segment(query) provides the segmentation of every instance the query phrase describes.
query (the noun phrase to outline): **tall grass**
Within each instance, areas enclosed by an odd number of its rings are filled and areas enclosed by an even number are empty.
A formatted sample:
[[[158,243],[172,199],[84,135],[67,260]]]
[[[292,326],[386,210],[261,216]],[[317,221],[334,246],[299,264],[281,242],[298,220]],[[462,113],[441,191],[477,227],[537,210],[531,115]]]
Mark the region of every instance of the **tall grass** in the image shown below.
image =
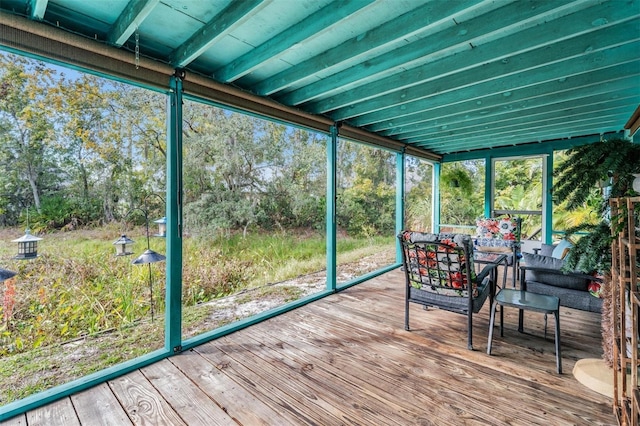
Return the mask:
[[[150,322],[149,278],[147,267],[131,265],[132,257],[116,257],[112,242],[119,236],[120,230],[108,227],[103,229],[85,230],[45,235],[39,246],[40,257],[29,261],[12,260],[18,246],[8,242],[21,234],[19,230],[0,230],[0,266],[19,272],[10,284],[15,289],[13,310],[8,320],[0,324],[0,405],[10,401],[90,373],[159,348],[163,344],[165,263],[151,265],[156,321]],[[206,331],[238,318],[218,318],[212,322],[215,307],[201,303],[242,292],[235,303],[240,304],[253,299],[278,297],[285,302],[300,298],[300,289],[290,286],[273,287],[268,285],[326,269],[326,244],[323,234],[299,233],[256,234],[244,238],[240,235],[212,240],[201,238],[184,238],[183,243],[183,325],[185,333]],[[390,238],[340,238],[338,246],[340,263],[347,263],[389,247]],[[134,246],[135,256],[147,248],[143,228],[127,230],[127,235],[138,241]],[[7,292],[5,285],[0,285],[0,320],[4,316]],[[165,240],[157,238],[151,240],[151,249],[165,253]]]

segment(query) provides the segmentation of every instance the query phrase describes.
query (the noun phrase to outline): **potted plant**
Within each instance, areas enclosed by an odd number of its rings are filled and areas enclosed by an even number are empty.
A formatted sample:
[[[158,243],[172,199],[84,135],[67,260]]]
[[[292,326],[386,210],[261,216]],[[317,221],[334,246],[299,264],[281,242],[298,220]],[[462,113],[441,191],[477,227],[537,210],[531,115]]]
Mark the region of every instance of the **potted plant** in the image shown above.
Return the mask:
[[[602,318],[603,360],[610,368],[613,364],[613,331],[614,321],[609,294],[611,279],[612,252],[611,251],[612,235],[617,234],[617,229],[611,229],[612,223],[619,223],[610,217],[609,199],[637,194],[633,188],[634,174],[640,173],[640,145],[624,139],[613,139],[569,149],[567,159],[555,170],[554,175],[557,179],[552,188],[554,199],[567,202],[568,209],[574,209],[582,205],[598,188],[601,193],[597,208],[601,220],[596,224],[583,223],[566,230],[568,237],[582,231],[588,233],[577,239],[567,258],[566,268],[579,270],[586,273],[597,271],[603,274],[604,278]],[[600,368],[591,360],[580,360],[586,361],[584,365],[591,365],[595,369]],[[585,375],[592,374],[586,371]]]

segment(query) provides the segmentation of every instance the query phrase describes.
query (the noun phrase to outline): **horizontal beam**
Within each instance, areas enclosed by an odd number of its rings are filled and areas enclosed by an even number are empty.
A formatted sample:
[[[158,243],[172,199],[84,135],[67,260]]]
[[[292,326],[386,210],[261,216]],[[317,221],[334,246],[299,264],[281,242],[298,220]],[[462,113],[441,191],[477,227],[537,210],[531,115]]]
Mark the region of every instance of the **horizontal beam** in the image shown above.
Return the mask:
[[[526,156],[548,154],[554,151],[565,150],[574,147],[586,144],[595,143],[604,140],[623,138],[625,137],[624,132],[614,132],[601,135],[595,135],[585,136],[569,139],[565,139],[551,140],[543,142],[526,144],[492,149],[479,149],[467,152],[462,152],[443,155],[442,162],[449,162],[462,161],[489,157],[494,158],[518,156]]]

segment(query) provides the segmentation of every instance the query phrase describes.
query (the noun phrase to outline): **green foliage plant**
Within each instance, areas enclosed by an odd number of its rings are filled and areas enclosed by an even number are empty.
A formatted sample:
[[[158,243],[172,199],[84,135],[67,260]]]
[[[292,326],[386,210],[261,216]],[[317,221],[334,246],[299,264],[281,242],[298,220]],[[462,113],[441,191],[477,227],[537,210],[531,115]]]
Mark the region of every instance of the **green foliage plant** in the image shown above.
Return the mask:
[[[612,234],[611,223],[618,222],[608,217],[609,199],[633,195],[632,184],[635,173],[640,173],[640,145],[625,139],[611,139],[591,144],[583,145],[568,150],[566,160],[555,169],[554,175],[557,179],[552,188],[553,197],[558,202],[565,202],[568,209],[580,208],[591,198],[600,181],[609,181],[610,187],[604,190],[597,209],[601,217],[600,223],[585,223],[574,226],[565,231],[569,237],[579,232],[588,232],[577,240],[567,259],[567,268],[580,270],[589,273],[594,271],[607,272],[611,269],[611,244]]]

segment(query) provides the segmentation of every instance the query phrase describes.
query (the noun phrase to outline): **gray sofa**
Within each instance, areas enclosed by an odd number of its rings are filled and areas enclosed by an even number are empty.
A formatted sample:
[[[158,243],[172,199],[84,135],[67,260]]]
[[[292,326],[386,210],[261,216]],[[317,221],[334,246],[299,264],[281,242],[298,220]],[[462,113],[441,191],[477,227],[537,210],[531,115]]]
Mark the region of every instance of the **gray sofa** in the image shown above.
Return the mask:
[[[563,272],[564,260],[551,256],[551,251],[554,247],[543,244],[540,254],[523,253],[522,263],[520,267],[520,278],[521,288],[534,293],[555,296],[559,298],[561,306],[592,312],[601,312],[602,306],[602,299],[593,296],[589,291],[588,287],[591,282],[603,282],[599,278],[579,272]]]

